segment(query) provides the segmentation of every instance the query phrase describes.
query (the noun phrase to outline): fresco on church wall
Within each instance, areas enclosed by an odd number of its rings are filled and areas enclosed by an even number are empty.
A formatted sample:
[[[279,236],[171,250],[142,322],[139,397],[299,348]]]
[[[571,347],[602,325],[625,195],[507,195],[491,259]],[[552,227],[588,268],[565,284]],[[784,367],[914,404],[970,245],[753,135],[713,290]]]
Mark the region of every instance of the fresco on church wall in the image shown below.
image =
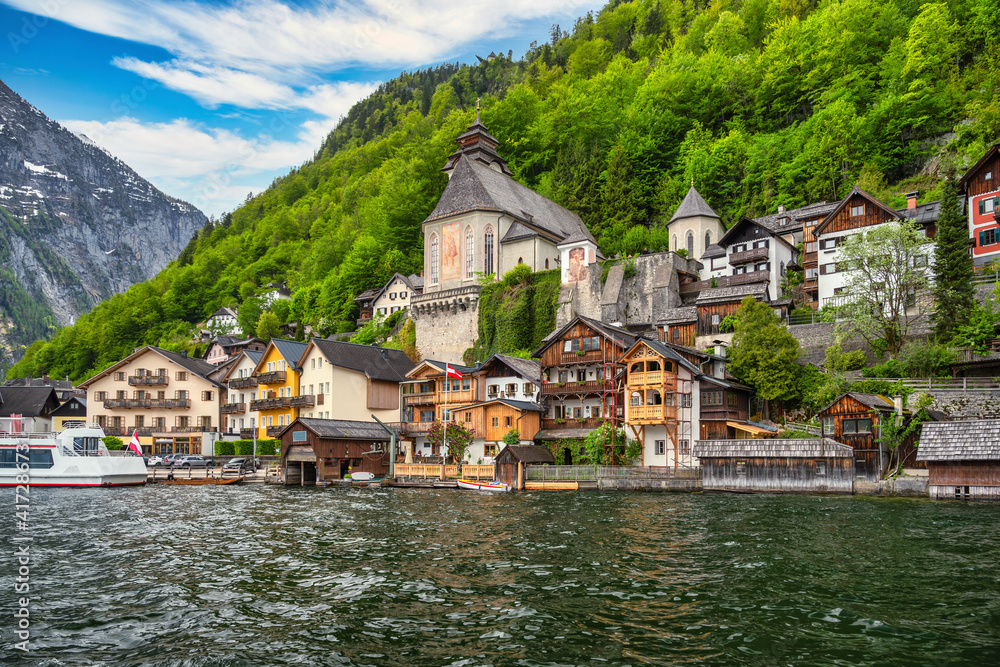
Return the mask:
[[[457,280],[461,278],[460,245],[460,222],[447,224],[442,226],[441,281]]]
[[[585,266],[585,250],[582,248],[572,248],[569,252],[568,282],[577,282],[583,279]]]

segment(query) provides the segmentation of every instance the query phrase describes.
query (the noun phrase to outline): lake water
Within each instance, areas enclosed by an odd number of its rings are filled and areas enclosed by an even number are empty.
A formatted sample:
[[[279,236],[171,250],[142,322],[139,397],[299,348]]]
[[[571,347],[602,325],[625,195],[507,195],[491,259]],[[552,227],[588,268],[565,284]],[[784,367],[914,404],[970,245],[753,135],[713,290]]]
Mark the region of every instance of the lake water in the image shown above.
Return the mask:
[[[885,498],[556,492],[485,495],[461,491],[242,487],[170,487],[159,485],[130,490],[35,490],[27,535],[33,536],[30,654],[14,650],[13,491],[2,494],[11,509],[0,521],[3,551],[0,561],[0,663],[53,665],[695,665],[1000,665],[1000,505]]]

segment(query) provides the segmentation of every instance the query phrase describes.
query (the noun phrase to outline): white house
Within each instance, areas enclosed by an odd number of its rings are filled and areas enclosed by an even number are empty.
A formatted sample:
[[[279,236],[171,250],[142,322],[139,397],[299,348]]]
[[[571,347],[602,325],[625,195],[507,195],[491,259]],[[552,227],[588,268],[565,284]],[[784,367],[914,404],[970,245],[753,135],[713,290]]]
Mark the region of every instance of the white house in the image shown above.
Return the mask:
[[[222,379],[222,384],[226,386],[226,397],[220,408],[222,424],[224,434],[249,439],[253,437],[252,429],[260,424],[259,412],[249,410],[251,401],[255,399],[258,383],[253,371],[262,357],[263,351],[244,350]]]

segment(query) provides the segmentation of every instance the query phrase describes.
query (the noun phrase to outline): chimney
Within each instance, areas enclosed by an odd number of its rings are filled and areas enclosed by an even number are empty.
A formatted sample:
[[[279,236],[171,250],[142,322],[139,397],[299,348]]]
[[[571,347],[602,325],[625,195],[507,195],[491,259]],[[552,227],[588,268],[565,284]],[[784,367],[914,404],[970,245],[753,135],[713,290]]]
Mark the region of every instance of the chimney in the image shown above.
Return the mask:
[[[904,403],[903,404],[904,399],[902,395],[898,395],[893,397],[894,409],[897,415],[901,418],[903,417]]]
[[[779,215],[786,213],[786,207],[782,204],[781,203],[778,207],[777,212]]]
[[[181,350],[180,354],[182,358],[187,358],[188,354],[187,350],[185,349],[186,350]]]
[[[907,209],[910,210],[916,209],[917,205],[917,201],[919,193],[918,191],[914,191],[906,194],[907,204]]]
[[[380,348],[380,352],[382,357],[384,360],[388,360],[388,354],[386,349],[382,348]]]

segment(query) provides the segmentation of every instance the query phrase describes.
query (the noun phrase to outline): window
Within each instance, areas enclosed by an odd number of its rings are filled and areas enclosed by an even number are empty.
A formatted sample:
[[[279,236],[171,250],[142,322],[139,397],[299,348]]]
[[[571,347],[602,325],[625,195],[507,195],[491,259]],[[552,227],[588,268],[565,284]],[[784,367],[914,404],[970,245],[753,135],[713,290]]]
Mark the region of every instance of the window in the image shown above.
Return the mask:
[[[577,407],[573,409],[574,413],[573,417],[579,419],[583,418],[583,412],[581,407]]]
[[[838,268],[837,263],[828,263],[820,266],[820,271],[822,275],[828,275],[837,273]]]
[[[434,421],[434,410],[425,410],[420,412],[420,421],[425,423]]]
[[[1000,242],[1000,235],[996,229],[991,229],[989,230],[979,232],[979,245],[980,247]]]
[[[851,217],[861,216],[865,214],[865,208],[864,203],[856,206],[851,206]]]
[[[116,398],[120,400],[123,400],[127,398],[127,392],[123,390],[118,390],[116,394]]]
[[[711,322],[712,326],[718,326],[720,323],[720,315],[718,314],[713,314],[711,317]]]
[[[408,292],[404,291],[399,293],[399,298],[402,299],[406,299],[408,295]]]
[[[546,270],[548,270],[550,268],[549,263],[549,259],[547,258],[545,259],[545,263],[544,265]]]
[[[463,378],[462,381],[462,389],[465,390],[469,390],[471,387],[471,378]]]
[[[630,406],[636,407],[642,405],[642,400],[641,395],[637,392],[633,392],[630,397]]]
[[[490,397],[494,397],[498,396],[499,392],[499,385],[492,384],[489,385],[487,390]]]
[[[393,292],[389,294],[390,301],[391,300],[395,300],[397,295],[395,292]]]
[[[448,422],[453,421],[452,411],[443,409],[442,412],[442,422]]]
[[[492,417],[492,418],[491,422],[493,427],[498,427],[499,425],[499,418],[497,417]]]
[[[678,327],[672,327],[670,328],[671,332],[671,339],[675,341],[678,340],[680,335],[680,331]]]
[[[689,394],[681,394],[681,408],[688,408],[692,407],[692,396]]]
[[[812,268],[805,268],[805,280],[814,280],[818,277],[819,269],[814,267]]]
[[[687,251],[690,258],[694,258],[694,236],[693,232],[688,232],[687,239]]]
[[[101,402],[107,400],[107,391],[98,391],[100,392],[95,392],[94,397],[95,402]]]
[[[430,280],[431,284],[437,284],[439,281],[439,273],[440,269],[439,265],[440,257],[440,253],[438,237],[436,233],[431,235],[430,244]]]
[[[836,248],[838,240],[838,238],[829,238],[827,239],[823,239],[819,241],[819,246],[821,250],[827,250]]]
[[[762,248],[769,248],[769,239],[754,241],[752,245],[753,249]]]
[[[656,455],[665,455],[665,440],[656,440],[655,443],[654,450]]]
[[[863,419],[845,419],[842,423],[842,435],[857,434],[866,434],[871,433],[871,418],[865,418]]]
[[[682,455],[690,455],[690,441],[685,439],[679,440],[679,453]]]
[[[563,352],[571,352],[572,350],[572,341],[570,340],[564,340]]]
[[[703,391],[701,394],[701,406],[712,406],[723,405],[723,391]]]
[[[307,431],[297,431],[292,433],[292,442],[307,442]]]
[[[472,413],[468,411],[464,413],[464,421],[469,424],[472,420]]]
[[[835,419],[831,416],[827,416],[822,418],[822,430],[826,435],[830,435],[834,434],[835,430]]]
[[[592,406],[591,409],[591,417],[594,418],[600,418],[600,410],[601,410],[600,406]]]
[[[187,379],[187,372],[183,371],[177,371],[176,374],[175,379],[178,381],[186,381]]]
[[[493,443],[485,443],[484,446],[484,456],[495,457],[497,453],[497,444]]]
[[[311,361],[311,369],[315,369],[316,367],[316,360],[314,357]]]
[[[983,207],[983,213],[989,213],[993,212],[996,206],[996,198],[989,198],[982,201]]]
[[[738,253],[743,252],[747,249],[747,246],[744,242],[743,244],[739,244],[732,246],[731,251],[734,254]]]
[[[113,375],[115,375],[114,379],[117,381],[126,381],[126,373],[124,372],[117,372]]]
[[[816,469],[816,476],[826,476],[826,461],[815,461]]]
[[[508,397],[511,396],[516,395],[517,391],[517,387],[516,383],[510,383],[506,385],[506,393]]]
[[[512,424],[512,417],[510,416],[506,416],[505,419],[505,426],[510,427]]]
[[[519,257],[517,263],[519,265],[523,264],[523,258],[521,257]]]
[[[472,227],[468,226],[466,230],[465,259],[466,270],[465,275],[466,279],[470,279],[474,277],[474,233]]]
[[[491,276],[494,272],[494,259],[493,255],[494,251],[494,234],[491,226],[487,226],[484,235],[484,273]]]
[[[213,392],[211,391],[202,391],[201,394],[201,400],[204,401],[212,401],[213,399]]]
[[[746,472],[747,462],[745,461],[736,461],[736,474],[739,476],[745,476]]]
[[[704,246],[706,250],[711,244],[711,237],[710,232],[706,232],[705,237],[705,244]]]
[[[993,175],[992,171],[988,171],[984,173],[983,181],[984,179],[985,181],[992,180],[993,176]]]

